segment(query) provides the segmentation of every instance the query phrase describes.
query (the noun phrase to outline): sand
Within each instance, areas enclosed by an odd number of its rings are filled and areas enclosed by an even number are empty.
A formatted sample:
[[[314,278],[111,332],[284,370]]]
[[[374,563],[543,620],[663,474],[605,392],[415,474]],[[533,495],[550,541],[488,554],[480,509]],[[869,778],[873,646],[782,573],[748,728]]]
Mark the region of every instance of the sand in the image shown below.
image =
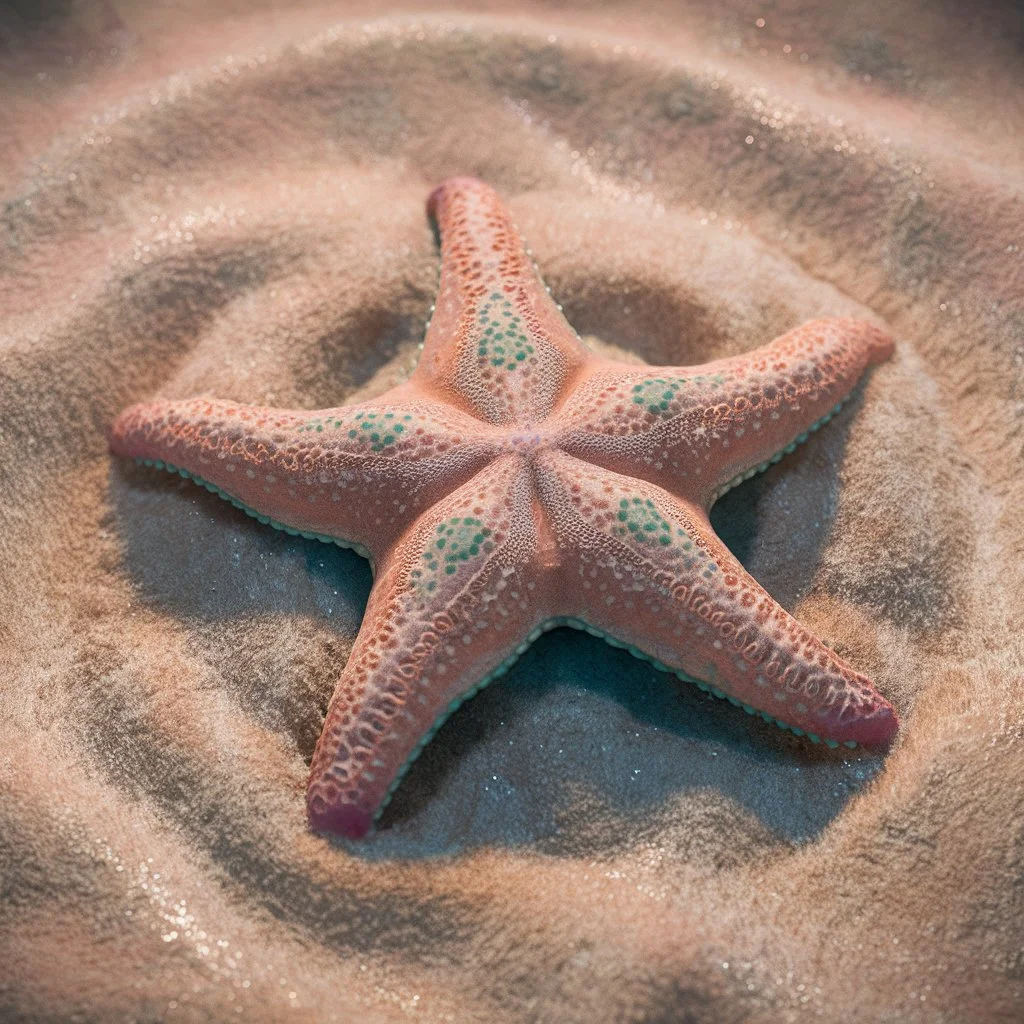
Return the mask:
[[[390,12],[370,3],[53,3],[5,5],[0,21],[0,1003],[2,1020],[159,1021],[1015,1021],[1024,1013],[1024,483],[1024,72],[1019,5],[913,3],[487,3],[465,10],[419,3]],[[451,173],[476,173],[503,191],[566,315],[597,347],[651,363],[692,363],[748,349],[816,315],[860,315],[889,327],[899,346],[837,419],[790,458],[726,496],[712,514],[721,535],[771,593],[877,683],[905,722],[888,756],[823,753],[587,636],[557,630],[447,723],[404,781],[376,836],[363,844],[326,840],[307,831],[302,787],[324,709],[359,625],[371,574],[358,555],[270,532],[191,484],[111,460],[104,432],[122,406],[152,396],[203,395],[310,409],[384,391],[414,366],[438,271],[424,204],[429,188]]]

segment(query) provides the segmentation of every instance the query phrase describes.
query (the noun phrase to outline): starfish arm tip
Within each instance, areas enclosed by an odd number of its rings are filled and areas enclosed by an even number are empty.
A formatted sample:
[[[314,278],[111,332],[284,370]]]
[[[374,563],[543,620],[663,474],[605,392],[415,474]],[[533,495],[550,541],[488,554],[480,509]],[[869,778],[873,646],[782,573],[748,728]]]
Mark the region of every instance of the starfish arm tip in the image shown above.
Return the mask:
[[[329,804],[316,793],[311,791],[307,803],[308,818],[311,829],[316,832],[338,835],[351,839],[359,839],[364,837],[370,832],[373,822],[372,812],[353,804]]]
[[[475,189],[479,190],[492,191],[485,183],[470,175],[454,175],[443,180],[431,191],[428,197],[426,207],[428,216],[432,218],[436,217],[439,203],[445,194],[458,189],[469,190]]]
[[[900,728],[900,720],[894,708],[885,699],[879,698],[880,703],[876,711],[868,716],[858,719],[844,730],[844,735],[836,738],[855,740],[859,745],[871,748],[887,747],[896,737]]]
[[[108,448],[112,454],[123,457],[131,457],[135,454],[132,442],[133,428],[137,424],[144,407],[140,405],[134,405],[120,412],[108,429],[107,434]]]
[[[867,365],[876,365],[886,361],[892,356],[895,350],[895,341],[892,335],[883,329],[865,321],[853,321],[863,328],[867,342]]]

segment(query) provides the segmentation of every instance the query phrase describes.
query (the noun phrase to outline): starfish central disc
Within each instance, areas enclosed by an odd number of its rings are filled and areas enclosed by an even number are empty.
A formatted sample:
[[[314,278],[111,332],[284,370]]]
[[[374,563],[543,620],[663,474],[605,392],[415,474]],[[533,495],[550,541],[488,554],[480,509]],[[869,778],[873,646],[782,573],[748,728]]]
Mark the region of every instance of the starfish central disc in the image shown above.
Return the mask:
[[[314,412],[251,407],[212,399],[152,402],[125,410],[111,429],[112,451],[192,477],[263,521],[293,532],[354,547],[372,558],[376,575],[362,626],[331,702],[311,766],[306,800],[312,825],[356,838],[368,832],[410,762],[452,709],[507,667],[544,628],[565,623],[593,631],[800,735],[831,744],[886,743],[898,729],[896,713],[873,685],[797,622],[751,578],[712,531],[707,511],[720,493],[784,456],[835,413],[869,365],[888,358],[893,341],[867,322],[837,319],[813,321],[746,355],[690,367],[644,367],[597,357],[584,346],[551,299],[498,195],[479,180],[455,177],[438,186],[427,202],[443,241],[439,295],[419,363],[410,380],[372,401]]]
[[[544,449],[551,446],[552,439],[545,434],[537,431],[511,433],[508,437],[508,444],[511,450],[527,456],[531,456]]]

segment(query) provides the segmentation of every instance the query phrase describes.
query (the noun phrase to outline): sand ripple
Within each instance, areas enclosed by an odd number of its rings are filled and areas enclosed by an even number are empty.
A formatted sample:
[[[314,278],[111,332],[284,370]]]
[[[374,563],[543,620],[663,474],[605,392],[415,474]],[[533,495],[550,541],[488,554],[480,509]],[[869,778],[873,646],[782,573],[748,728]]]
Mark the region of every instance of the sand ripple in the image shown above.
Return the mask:
[[[62,13],[24,33],[7,81],[9,138],[0,239],[0,572],[0,949],[4,1019],[328,1020],[612,1020],[1009,1019],[1024,998],[1023,891],[1021,355],[1023,340],[1020,162],[998,125],[1021,132],[1019,67],[1010,65],[996,5],[984,31],[926,11],[881,16],[877,34],[850,30],[840,14],[754,20],[744,5],[651,12],[414,15],[370,22],[335,8],[217,19],[215,2],[190,16]],[[358,556],[269,532],[199,489],[109,459],[104,431],[122,406],[155,394],[314,407],[384,390],[414,366],[436,279],[436,250],[422,207],[430,186],[451,173],[476,173],[502,190],[568,318],[599,347],[654,364],[699,361],[740,352],[814,316],[857,315],[886,324],[900,344],[834,423],[779,466],[727,495],[712,516],[720,533],[767,589],[881,686],[907,724],[890,757],[827,757],[585,636],[559,630],[540,641],[505,679],[460,709],[416,763],[373,841],[348,847],[307,833],[301,790],[326,703],[359,625],[370,574]],[[76,33],[100,53],[89,65]]]

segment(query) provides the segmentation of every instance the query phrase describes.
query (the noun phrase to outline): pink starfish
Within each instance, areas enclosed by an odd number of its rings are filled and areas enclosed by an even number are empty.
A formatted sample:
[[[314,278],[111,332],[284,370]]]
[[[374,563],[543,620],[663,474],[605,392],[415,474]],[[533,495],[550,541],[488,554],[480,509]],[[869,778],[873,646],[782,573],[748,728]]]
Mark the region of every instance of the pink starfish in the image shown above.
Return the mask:
[[[410,380],[372,401],[317,412],[277,410],[208,399],[157,402],[129,408],[113,424],[111,450],[193,478],[267,524],[352,547],[370,557],[377,571],[362,626],[327,713],[308,781],[308,812],[313,827],[356,837],[366,834],[412,760],[445,718],[465,699],[504,671],[544,629],[567,624],[598,634],[793,732],[830,745],[884,744],[899,728],[895,711],[866,679],[801,626],[753,580],[712,531],[707,510],[721,493],[782,457],[833,415],[868,365],[888,358],[892,340],[867,322],[815,320],[744,356],[693,367],[644,367],[596,357],[583,345],[547,293],[499,196],[479,180],[455,177],[438,186],[427,203],[443,237],[440,293],[419,364]]]

